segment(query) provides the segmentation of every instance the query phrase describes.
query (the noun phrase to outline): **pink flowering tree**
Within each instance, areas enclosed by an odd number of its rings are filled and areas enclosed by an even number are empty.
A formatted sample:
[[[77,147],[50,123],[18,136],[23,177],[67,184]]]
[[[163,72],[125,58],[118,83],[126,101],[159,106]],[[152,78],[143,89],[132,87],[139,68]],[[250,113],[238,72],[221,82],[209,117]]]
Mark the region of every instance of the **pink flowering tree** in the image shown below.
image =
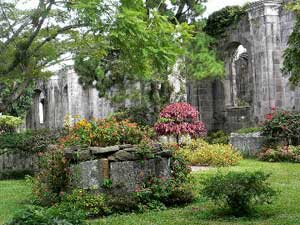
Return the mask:
[[[199,113],[197,109],[191,105],[182,101],[181,103],[175,103],[171,104],[166,107],[161,111],[159,121],[155,125],[155,130],[158,135],[167,135],[165,136],[174,135],[176,138],[178,144],[180,135],[189,135],[192,137],[199,137],[207,135],[207,130],[204,123],[201,121],[199,121]]]

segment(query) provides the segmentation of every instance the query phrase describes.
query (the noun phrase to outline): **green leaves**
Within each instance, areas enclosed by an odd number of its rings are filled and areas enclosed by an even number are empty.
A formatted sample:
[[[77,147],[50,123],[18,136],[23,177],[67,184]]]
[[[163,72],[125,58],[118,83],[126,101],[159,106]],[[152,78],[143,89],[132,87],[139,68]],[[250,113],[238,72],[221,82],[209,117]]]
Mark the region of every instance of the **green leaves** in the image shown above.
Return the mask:
[[[282,70],[285,75],[290,75],[290,81],[292,84],[299,85],[300,83],[300,67],[299,63],[300,57],[300,33],[299,29],[300,21],[300,1],[296,1],[292,3],[288,3],[287,8],[292,11],[296,14],[296,23],[294,27],[293,31],[289,38],[288,42],[288,46],[286,50],[284,52],[284,59],[283,66]]]

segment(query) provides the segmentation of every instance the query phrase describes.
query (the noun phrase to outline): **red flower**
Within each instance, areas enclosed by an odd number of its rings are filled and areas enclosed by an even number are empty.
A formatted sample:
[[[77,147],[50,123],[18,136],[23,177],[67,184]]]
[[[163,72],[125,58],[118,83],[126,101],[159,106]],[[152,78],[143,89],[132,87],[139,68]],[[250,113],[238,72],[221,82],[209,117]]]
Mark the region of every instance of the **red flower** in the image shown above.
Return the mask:
[[[268,120],[272,120],[274,116],[273,113],[270,113],[266,115],[266,119]]]

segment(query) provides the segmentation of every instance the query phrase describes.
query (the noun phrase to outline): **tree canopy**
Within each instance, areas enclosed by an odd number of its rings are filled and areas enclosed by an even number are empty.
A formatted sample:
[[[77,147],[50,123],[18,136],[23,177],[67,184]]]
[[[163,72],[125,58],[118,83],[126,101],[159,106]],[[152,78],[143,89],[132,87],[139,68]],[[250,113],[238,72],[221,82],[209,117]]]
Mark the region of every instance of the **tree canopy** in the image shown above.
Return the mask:
[[[290,80],[292,84],[299,85],[300,83],[300,67],[299,63],[300,59],[300,32],[299,28],[300,24],[300,1],[298,0],[287,5],[287,9],[288,9],[294,12],[296,17],[296,23],[295,23],[293,31],[290,36],[288,42],[288,46],[286,50],[284,52],[283,73],[290,76]]]
[[[211,40],[202,32],[203,24],[200,17],[206,8],[202,4],[207,0],[173,0],[168,3],[164,0],[39,0],[37,6],[26,10],[18,6],[22,0],[18,0],[13,3],[0,2],[0,46],[2,53],[0,57],[0,83],[2,87],[0,91],[0,112],[17,111],[23,111],[16,107],[11,106],[17,101],[21,101],[24,96],[30,96],[29,90],[37,79],[47,78],[52,75],[51,66],[63,63],[67,60],[75,60],[74,70],[79,74],[81,83],[85,86],[94,86],[99,90],[100,96],[107,96],[107,89],[116,88],[119,94],[111,97],[120,102],[126,98],[130,98],[160,106],[168,99],[163,96],[167,96],[172,88],[168,80],[169,75],[178,59],[182,59],[192,67],[184,67],[185,75],[196,78],[200,78],[222,74],[223,70],[222,64],[210,47]],[[23,99],[23,106],[29,104]],[[155,111],[159,112],[159,108]]]

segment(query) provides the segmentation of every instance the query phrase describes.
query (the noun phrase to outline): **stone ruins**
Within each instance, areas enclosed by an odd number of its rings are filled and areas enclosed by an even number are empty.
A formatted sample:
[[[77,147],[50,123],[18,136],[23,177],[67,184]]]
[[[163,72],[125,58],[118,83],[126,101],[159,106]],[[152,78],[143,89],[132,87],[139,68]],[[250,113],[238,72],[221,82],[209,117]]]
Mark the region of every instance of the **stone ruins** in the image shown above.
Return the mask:
[[[262,0],[249,5],[246,16],[236,25],[228,28],[226,38],[220,41],[219,50],[226,64],[226,77],[222,80],[204,80],[191,83],[187,83],[187,100],[201,111],[201,119],[206,123],[209,130],[221,129],[231,131],[258,123],[264,120],[265,114],[269,113],[272,107],[281,108],[288,110],[300,110],[300,89],[289,84],[288,77],[282,76],[281,69],[283,58],[283,52],[287,46],[288,38],[294,28],[295,17],[292,13],[285,10],[283,5],[288,0]],[[85,118],[104,117],[114,111],[106,99],[99,99],[96,89],[83,89],[78,82],[78,78],[73,71],[65,71],[45,82],[41,82],[37,88],[33,106],[28,115],[27,122],[27,128],[40,128],[45,127],[54,128],[62,126],[66,115],[80,115]]]

